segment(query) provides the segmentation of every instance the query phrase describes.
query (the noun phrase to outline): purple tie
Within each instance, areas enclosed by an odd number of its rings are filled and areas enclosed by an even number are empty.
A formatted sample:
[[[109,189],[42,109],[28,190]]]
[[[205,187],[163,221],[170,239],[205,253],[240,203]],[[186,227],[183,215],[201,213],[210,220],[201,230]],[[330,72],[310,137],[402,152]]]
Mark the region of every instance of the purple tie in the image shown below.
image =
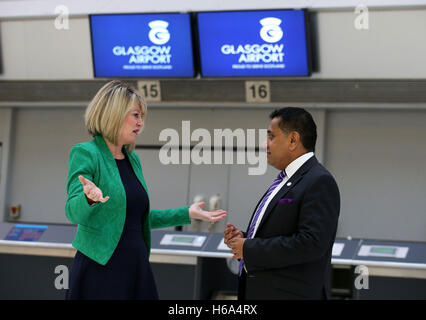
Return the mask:
[[[246,238],[248,239],[252,238],[256,224],[256,223],[261,212],[264,206],[268,199],[275,189],[282,181],[286,175],[285,170],[284,170],[280,172],[280,173],[274,181],[273,183],[268,190],[266,195],[265,195],[257,209],[251,224]],[[244,260],[242,259],[240,260],[239,269],[239,275],[241,275],[242,269],[244,265]]]

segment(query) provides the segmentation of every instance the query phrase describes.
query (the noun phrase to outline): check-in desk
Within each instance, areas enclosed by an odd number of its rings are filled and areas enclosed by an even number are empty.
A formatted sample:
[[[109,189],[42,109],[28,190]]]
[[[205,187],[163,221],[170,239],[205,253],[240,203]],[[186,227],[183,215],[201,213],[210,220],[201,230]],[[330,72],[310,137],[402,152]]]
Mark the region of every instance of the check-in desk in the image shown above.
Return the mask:
[[[332,263],[333,267],[331,288],[333,296],[355,299],[426,299],[426,243],[422,242],[390,241],[355,239],[336,239],[333,249]]]
[[[54,272],[58,266],[65,266],[70,272],[72,265],[72,261],[76,251],[71,244],[76,232],[76,227],[72,225],[44,225],[0,223],[0,299],[65,299],[65,290],[55,287],[55,279],[63,275]],[[209,299],[219,292],[236,292],[237,282],[237,276],[230,271],[224,258],[231,256],[226,247],[218,248],[223,240],[222,234],[198,233],[188,233],[160,230],[152,230],[152,247],[150,260],[156,281],[160,299]]]
[[[0,223],[0,299],[64,299],[65,295],[65,290],[58,290],[55,286],[55,279],[59,276],[55,272],[56,266],[65,266],[70,270],[75,251],[71,244],[76,232],[76,227],[69,225],[30,225],[26,224],[22,225],[11,223]]]
[[[231,260],[232,255],[229,250],[223,243],[223,235],[216,233],[205,233],[179,232],[156,230],[152,232],[152,245],[150,261],[152,265],[161,299],[209,299],[217,297],[222,293],[226,293],[229,295],[236,295],[238,279],[236,274],[238,266],[236,262]],[[234,269],[234,273],[230,270]]]
[[[336,239],[333,249],[331,287],[333,297],[355,299],[426,299],[426,243],[412,242],[399,242],[353,239]],[[152,246],[150,258],[159,293],[160,299],[199,299],[228,298],[236,295],[238,262],[231,259],[232,255],[223,243],[223,235],[219,233],[198,233],[163,230],[152,230]],[[0,299],[64,299],[65,290],[55,288],[55,280],[60,274],[54,272],[58,265],[66,266],[70,271],[75,250],[71,245],[77,228],[72,225],[45,225],[38,228],[22,226],[18,227],[12,223],[0,223]]]

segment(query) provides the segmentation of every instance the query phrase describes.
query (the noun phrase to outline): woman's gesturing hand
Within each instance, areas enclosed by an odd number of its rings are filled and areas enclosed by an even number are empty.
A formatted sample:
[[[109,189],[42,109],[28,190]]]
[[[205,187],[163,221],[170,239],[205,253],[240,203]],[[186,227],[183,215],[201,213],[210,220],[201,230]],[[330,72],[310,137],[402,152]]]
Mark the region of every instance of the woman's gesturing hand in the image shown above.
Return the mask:
[[[80,175],[79,179],[83,186],[83,191],[85,194],[88,200],[92,202],[91,204],[95,202],[100,202],[104,203],[109,200],[109,196],[108,196],[104,198],[101,190],[91,181],[87,179]]]
[[[205,206],[205,202],[195,202],[190,206],[189,210],[189,214],[191,218],[195,219],[204,220],[202,221],[216,222],[226,217],[227,213],[227,212],[223,210],[207,211],[201,209]]]

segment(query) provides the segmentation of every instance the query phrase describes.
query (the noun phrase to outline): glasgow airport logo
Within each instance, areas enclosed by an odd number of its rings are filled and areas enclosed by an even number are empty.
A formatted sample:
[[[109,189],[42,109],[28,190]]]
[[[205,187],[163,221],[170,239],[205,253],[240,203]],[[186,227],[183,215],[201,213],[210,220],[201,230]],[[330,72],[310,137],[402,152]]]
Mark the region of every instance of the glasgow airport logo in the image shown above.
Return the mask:
[[[221,53],[225,55],[234,55],[238,57],[238,61],[232,64],[232,69],[259,69],[268,68],[285,69],[284,61],[284,43],[276,43],[283,39],[283,31],[280,26],[283,20],[273,17],[267,17],[257,21],[263,26],[259,31],[261,39],[265,42],[238,44],[223,44],[221,47]]]
[[[148,35],[150,40],[150,41],[157,45],[162,45],[166,43],[170,40],[170,34],[167,28],[169,24],[168,22],[161,20],[156,20],[152,21],[148,24],[151,29]]]
[[[122,46],[118,45],[113,48],[113,54],[116,56],[129,56],[128,64],[123,66],[123,68],[128,70],[133,69],[172,69],[171,60],[172,57],[170,45],[164,46],[169,41],[171,36],[167,28],[170,24],[166,21],[160,20],[155,20],[148,23],[150,29],[148,33],[148,39],[155,45],[146,45]]]
[[[263,26],[260,31],[260,35],[262,39],[266,42],[270,43],[274,43],[277,42],[282,39],[283,35],[283,32],[279,25],[282,23],[281,19],[276,18],[272,17],[269,17],[262,19],[258,22]]]

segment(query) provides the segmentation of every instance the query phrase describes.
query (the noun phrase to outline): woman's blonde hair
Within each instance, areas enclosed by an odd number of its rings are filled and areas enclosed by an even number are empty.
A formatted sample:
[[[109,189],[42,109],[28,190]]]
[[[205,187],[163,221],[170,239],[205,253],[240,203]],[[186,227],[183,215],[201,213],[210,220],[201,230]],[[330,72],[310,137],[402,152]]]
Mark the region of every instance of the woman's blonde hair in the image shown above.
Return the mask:
[[[144,98],[134,87],[119,80],[113,80],[104,85],[96,94],[88,106],[85,113],[85,124],[89,134],[93,136],[100,135],[117,145],[119,136],[120,130],[128,113],[137,105],[141,108],[142,120],[146,119],[147,107]],[[134,152],[135,144],[125,145],[129,153]]]

